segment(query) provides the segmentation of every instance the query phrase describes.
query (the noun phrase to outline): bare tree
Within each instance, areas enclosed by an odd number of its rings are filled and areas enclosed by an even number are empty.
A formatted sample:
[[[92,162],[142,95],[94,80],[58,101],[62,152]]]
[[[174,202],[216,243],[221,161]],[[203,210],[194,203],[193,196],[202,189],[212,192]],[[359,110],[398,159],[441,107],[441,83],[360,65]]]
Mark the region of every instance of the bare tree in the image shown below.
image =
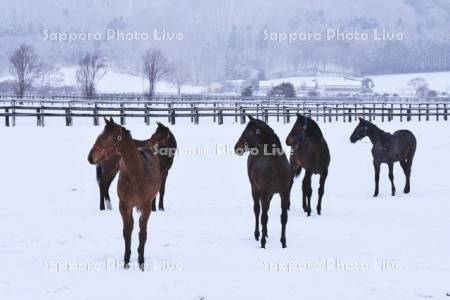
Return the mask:
[[[15,78],[15,92],[19,97],[23,97],[26,91],[31,87],[33,82],[40,74],[41,64],[37,55],[33,47],[29,45],[23,44],[17,49],[16,49],[9,59],[10,65],[10,72]]]
[[[144,77],[148,84],[148,96],[153,98],[155,91],[155,87],[157,83],[162,79],[167,78],[173,71],[168,61],[160,50],[154,49],[150,49],[145,52],[143,59],[143,73]]]
[[[411,79],[407,84],[414,89],[415,92],[417,97],[426,97],[429,91],[429,87],[428,84],[424,78],[419,77],[417,78]]]
[[[184,84],[190,79],[190,76],[188,68],[186,64],[182,62],[177,62],[174,67],[171,74],[171,80],[173,80],[177,87],[177,95],[181,95],[181,89]]]
[[[83,95],[87,97],[91,97],[95,96],[96,92],[96,87],[97,83],[101,80],[106,73],[106,63],[105,59],[101,56],[99,52],[92,53],[87,53],[79,62],[78,68],[76,74],[76,79],[78,83],[81,86]]]

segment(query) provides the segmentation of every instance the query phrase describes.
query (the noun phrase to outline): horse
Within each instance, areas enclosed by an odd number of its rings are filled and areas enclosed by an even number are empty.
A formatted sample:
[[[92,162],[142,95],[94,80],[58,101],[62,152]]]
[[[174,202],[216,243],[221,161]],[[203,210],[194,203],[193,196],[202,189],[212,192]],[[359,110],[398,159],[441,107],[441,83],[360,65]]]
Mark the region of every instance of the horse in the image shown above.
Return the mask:
[[[302,169],[306,169],[302,184],[303,199],[302,203],[304,212],[306,212],[308,217],[311,216],[311,200],[312,194],[311,179],[313,174],[320,175],[320,185],[318,191],[318,196],[317,213],[321,216],[322,204],[322,199],[324,194],[325,184],[328,174],[328,170],[330,162],[330,154],[328,146],[320,128],[316,122],[309,117],[297,113],[297,119],[286,140],[286,144],[291,147],[290,162],[291,171],[293,177],[298,177],[301,173]]]
[[[144,148],[138,149],[129,131],[117,124],[110,117],[110,120],[105,119],[105,126],[103,131],[98,137],[89,153],[88,158],[89,163],[97,165],[103,161],[110,158],[114,155],[120,155],[119,174],[117,189],[119,200],[119,208],[123,223],[123,235],[125,244],[124,263],[124,268],[128,270],[131,253],[131,236],[134,224],[133,215],[133,208],[137,208],[140,212],[139,224],[140,228],[139,236],[138,259],[139,267],[143,272],[145,268],[144,255],[145,244],[147,239],[147,226],[151,211],[152,202],[159,190],[161,183],[161,177],[159,169],[159,158],[151,150]]]
[[[119,171],[120,155],[113,155],[112,157],[103,161],[96,166],[96,176],[100,194],[100,211],[105,210],[105,203],[108,210],[112,210],[112,207],[109,193],[109,189],[112,182],[118,173]],[[148,141],[135,140],[134,141],[137,147],[144,147]]]
[[[280,241],[283,248],[286,248],[286,226],[288,218],[288,211],[290,207],[290,190],[292,185],[292,181],[289,164],[278,137],[273,130],[267,124],[260,120],[255,119],[249,115],[249,122],[235,146],[234,150],[237,155],[242,156],[244,152],[249,151],[247,163],[247,168],[254,204],[255,226],[254,237],[258,241],[260,236],[259,223],[260,210],[262,206],[261,222],[262,228],[261,248],[265,248],[267,234],[268,212],[270,206],[270,202],[274,194],[279,194],[281,199],[281,220],[282,228]]]
[[[161,185],[159,192],[159,210],[164,211],[164,198],[166,181],[169,171],[173,164],[174,157],[176,153],[177,147],[177,143],[175,137],[168,127],[164,126],[161,122],[157,122],[158,127],[155,132],[151,137],[145,144],[146,147],[155,150],[158,154],[160,163]],[[156,212],[156,198],[152,205],[152,210]]]
[[[404,172],[406,179],[406,183],[404,189],[404,193],[406,194],[410,193],[410,178],[412,165],[417,145],[417,141],[413,133],[408,130],[398,130],[392,134],[385,132],[369,121],[359,118],[359,123],[350,138],[351,143],[355,143],[367,136],[371,141],[373,145],[372,151],[373,159],[373,163],[375,171],[375,188],[374,197],[377,197],[379,193],[379,176],[381,163],[385,163],[388,164],[389,170],[389,178],[391,182],[391,186],[392,196],[395,196],[396,191],[394,183],[393,167],[395,162],[399,162]]]
[[[147,147],[153,149],[156,144],[160,162],[160,170],[162,178],[161,187],[159,193],[159,210],[164,211],[164,202],[165,186],[168,173],[173,164],[174,157],[177,147],[175,137],[168,127],[157,121],[158,128],[149,140],[133,140],[138,148]],[[104,161],[97,166],[97,180],[100,191],[100,210],[105,210],[105,202],[108,209],[112,209],[109,193],[109,188],[119,170],[120,156],[116,155],[107,160]],[[152,210],[156,212],[156,204],[154,200],[152,204]]]

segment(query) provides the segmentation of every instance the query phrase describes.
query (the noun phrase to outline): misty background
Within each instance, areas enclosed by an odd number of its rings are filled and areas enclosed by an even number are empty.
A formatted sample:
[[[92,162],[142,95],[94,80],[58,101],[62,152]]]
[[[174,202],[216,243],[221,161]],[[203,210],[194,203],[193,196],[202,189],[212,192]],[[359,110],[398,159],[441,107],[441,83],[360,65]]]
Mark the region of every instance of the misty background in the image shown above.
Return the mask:
[[[85,51],[99,50],[107,59],[109,68],[138,75],[142,68],[142,56],[145,50],[151,47],[160,49],[170,61],[183,66],[191,84],[204,84],[227,79],[247,79],[257,74],[261,79],[297,75],[310,71],[339,72],[360,76],[380,74],[445,71],[450,69],[450,2],[446,0],[421,1],[417,0],[364,0],[360,1],[302,0],[261,1],[251,0],[208,1],[140,0],[40,0],[0,1],[0,75],[8,72],[8,58],[16,47],[25,42],[34,47],[41,58],[54,65],[76,65]],[[328,28],[338,28],[343,31],[369,31],[375,28],[384,28],[392,32],[402,32],[405,37],[403,41],[308,41],[278,43],[264,39],[264,29],[273,32],[307,32],[322,31]],[[151,32],[155,29],[183,33],[184,39],[180,41],[95,41],[59,42],[44,40],[43,30],[58,32],[105,32],[107,28],[127,31]]]

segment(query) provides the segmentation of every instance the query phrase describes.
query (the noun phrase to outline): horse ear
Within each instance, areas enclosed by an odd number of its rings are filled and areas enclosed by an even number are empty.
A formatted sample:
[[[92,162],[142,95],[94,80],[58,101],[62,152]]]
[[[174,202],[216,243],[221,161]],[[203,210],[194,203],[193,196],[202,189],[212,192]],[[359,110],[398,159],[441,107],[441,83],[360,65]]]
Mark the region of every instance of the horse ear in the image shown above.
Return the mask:
[[[103,117],[104,119],[105,125],[109,125],[110,124],[109,120],[105,117]]]
[[[359,117],[359,121],[362,123],[366,122],[365,121],[362,117]]]
[[[255,120],[251,115],[247,115],[250,121],[254,121]]]
[[[115,124],[115,123],[112,117],[111,116],[109,121],[111,124]]]
[[[300,118],[302,115],[300,113],[296,113],[297,118]]]

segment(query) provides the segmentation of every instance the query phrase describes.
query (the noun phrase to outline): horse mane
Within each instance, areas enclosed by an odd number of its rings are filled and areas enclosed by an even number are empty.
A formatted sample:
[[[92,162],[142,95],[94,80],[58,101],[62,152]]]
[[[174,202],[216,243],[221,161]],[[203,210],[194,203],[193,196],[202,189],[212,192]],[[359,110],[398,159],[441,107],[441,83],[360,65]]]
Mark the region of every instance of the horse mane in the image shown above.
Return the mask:
[[[381,129],[377,126],[371,122],[366,120],[364,120],[364,123],[368,125],[368,127],[372,128],[370,129],[375,129],[377,131],[381,133],[388,134],[390,133],[384,131],[384,130]]]
[[[323,134],[320,128],[316,122],[310,117],[301,116],[304,118],[304,123],[306,119],[308,123],[306,131],[307,136],[319,139],[323,138]]]
[[[271,127],[264,122],[258,119],[254,119],[253,122],[269,136],[273,139],[273,144],[274,144],[281,149],[282,149],[282,145],[278,136]]]

